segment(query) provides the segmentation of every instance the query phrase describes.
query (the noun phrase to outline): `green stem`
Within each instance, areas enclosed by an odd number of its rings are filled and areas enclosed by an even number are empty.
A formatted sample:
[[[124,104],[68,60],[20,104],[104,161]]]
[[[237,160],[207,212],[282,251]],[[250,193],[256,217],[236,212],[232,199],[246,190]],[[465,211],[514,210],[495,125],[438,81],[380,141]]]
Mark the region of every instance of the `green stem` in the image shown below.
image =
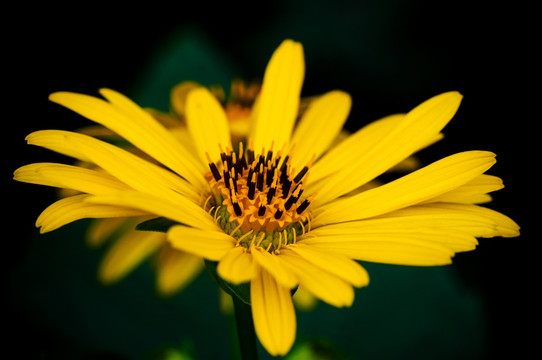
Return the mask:
[[[242,360],[253,360],[258,359],[256,343],[256,338],[251,310],[251,306],[242,301],[235,296],[232,296],[234,306],[235,318],[241,357]]]

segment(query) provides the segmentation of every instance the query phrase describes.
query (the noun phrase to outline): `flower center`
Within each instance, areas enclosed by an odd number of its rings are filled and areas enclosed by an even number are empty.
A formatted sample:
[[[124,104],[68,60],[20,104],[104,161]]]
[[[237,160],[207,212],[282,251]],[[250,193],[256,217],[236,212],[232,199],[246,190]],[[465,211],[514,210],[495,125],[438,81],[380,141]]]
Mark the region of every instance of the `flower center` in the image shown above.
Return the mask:
[[[252,244],[262,247],[271,252],[278,251],[280,246],[296,242],[296,237],[304,233],[309,220],[308,207],[314,196],[301,200],[310,167],[314,158],[297,173],[291,167],[291,152],[283,157],[281,151],[274,155],[272,147],[266,153],[263,148],[260,154],[255,153],[250,142],[247,151],[243,151],[243,143],[240,142],[237,152],[232,149],[221,150],[221,161],[216,165],[207,154],[210,171],[206,176],[213,191],[214,206],[209,210],[223,230],[237,239],[239,244],[248,248]]]

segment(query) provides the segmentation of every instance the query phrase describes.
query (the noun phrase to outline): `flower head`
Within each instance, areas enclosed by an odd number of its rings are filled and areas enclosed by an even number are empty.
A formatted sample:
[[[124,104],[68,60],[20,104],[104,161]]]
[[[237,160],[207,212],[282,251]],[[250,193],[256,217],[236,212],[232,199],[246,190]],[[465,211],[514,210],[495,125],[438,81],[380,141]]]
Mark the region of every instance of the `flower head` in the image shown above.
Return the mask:
[[[349,113],[352,100],[346,92],[335,90],[316,97],[298,120],[304,65],[302,45],[287,39],[275,51],[267,67],[261,88],[251,109],[248,136],[232,139],[227,113],[214,95],[207,89],[196,86],[187,92],[183,110],[192,148],[188,148],[147,112],[119,93],[106,89],[100,91],[107,101],[74,93],[54,93],[51,99],[114,131],[153,159],[155,163],[89,136],[65,131],[39,131],[28,136],[28,142],[95,164],[100,171],[59,164],[31,164],[18,169],[14,175],[17,180],[77,190],[80,194],[60,200],[44,211],[37,223],[45,229],[51,229],[80,218],[97,217],[126,217],[148,215],[164,217],[175,222],[166,233],[171,247],[218,263],[216,271],[223,280],[233,284],[250,283],[250,299],[256,332],[263,346],[273,355],[287,354],[295,339],[296,321],[291,292],[298,286],[336,307],[350,306],[354,299],[354,288],[369,285],[369,275],[356,260],[408,265],[427,266],[449,264],[455,253],[475,249],[478,237],[517,236],[519,227],[505,215],[478,205],[489,200],[489,193],[503,187],[500,178],[484,174],[495,162],[495,154],[484,151],[469,151],[452,155],[383,185],[363,189],[367,184],[417,151],[434,142],[458,109],[462,96],[456,92],[447,92],[431,98],[407,113],[389,116],[366,126],[337,144],[336,139]]]

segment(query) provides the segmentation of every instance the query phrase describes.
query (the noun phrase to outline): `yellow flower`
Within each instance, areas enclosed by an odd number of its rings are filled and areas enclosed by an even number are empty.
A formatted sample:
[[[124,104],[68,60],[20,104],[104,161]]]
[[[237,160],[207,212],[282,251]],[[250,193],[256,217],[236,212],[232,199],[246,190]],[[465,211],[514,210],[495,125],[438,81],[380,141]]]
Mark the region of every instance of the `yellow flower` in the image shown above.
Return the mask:
[[[159,216],[177,222],[167,230],[167,239],[173,248],[216,262],[218,276],[232,284],[250,283],[251,307],[256,333],[263,346],[272,355],[286,355],[295,340],[296,320],[291,291],[298,286],[335,307],[351,306],[354,299],[354,288],[369,285],[369,275],[356,260],[406,265],[429,266],[449,264],[455,253],[475,249],[478,237],[519,236],[519,227],[505,215],[478,205],[490,199],[488,193],[503,188],[500,178],[484,174],[495,162],[495,154],[484,151],[468,151],[452,155],[383,185],[362,188],[374,179],[435,140],[458,109],[462,96],[456,92],[443,93],[428,100],[407,113],[389,116],[366,126],[339,143],[335,141],[350,110],[351,100],[348,94],[336,89],[314,99],[298,121],[301,88],[304,76],[304,63],[302,45],[287,39],[275,51],[266,69],[260,93],[252,110],[248,142],[232,142],[225,110],[210,91],[200,86],[188,91],[184,111],[193,149],[189,149],[149,114],[121,94],[104,88],[100,92],[107,101],[84,95],[69,93],[52,93],[52,100],[112,130],[158,162],[160,166],[114,146],[82,134],[55,130],[39,131],[28,136],[28,142],[98,165],[100,171],[67,165],[43,163],[24,166],[15,172],[16,180],[81,191],[79,195],[60,200],[45,210],[37,221],[42,230],[49,230],[80,218],[98,217]]]

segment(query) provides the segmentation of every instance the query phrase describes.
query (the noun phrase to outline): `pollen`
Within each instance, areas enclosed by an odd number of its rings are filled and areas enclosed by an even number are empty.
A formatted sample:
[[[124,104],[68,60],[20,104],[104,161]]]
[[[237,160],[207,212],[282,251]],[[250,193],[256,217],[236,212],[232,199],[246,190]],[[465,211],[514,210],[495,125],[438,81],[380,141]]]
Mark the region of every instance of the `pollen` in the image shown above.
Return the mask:
[[[255,152],[250,141],[244,150],[244,143],[240,142],[236,151],[232,148],[221,149],[220,161],[214,163],[207,153],[207,159],[210,170],[206,176],[213,191],[214,205],[210,211],[224,231],[238,239],[238,244],[248,248],[252,245],[260,246],[271,252],[279,250],[281,246],[295,242],[297,237],[305,232],[305,225],[310,221],[309,206],[315,195],[304,198],[302,196],[314,157],[301,169],[297,173],[291,166],[292,149],[284,155],[284,148],[275,153],[272,144],[268,151]]]

